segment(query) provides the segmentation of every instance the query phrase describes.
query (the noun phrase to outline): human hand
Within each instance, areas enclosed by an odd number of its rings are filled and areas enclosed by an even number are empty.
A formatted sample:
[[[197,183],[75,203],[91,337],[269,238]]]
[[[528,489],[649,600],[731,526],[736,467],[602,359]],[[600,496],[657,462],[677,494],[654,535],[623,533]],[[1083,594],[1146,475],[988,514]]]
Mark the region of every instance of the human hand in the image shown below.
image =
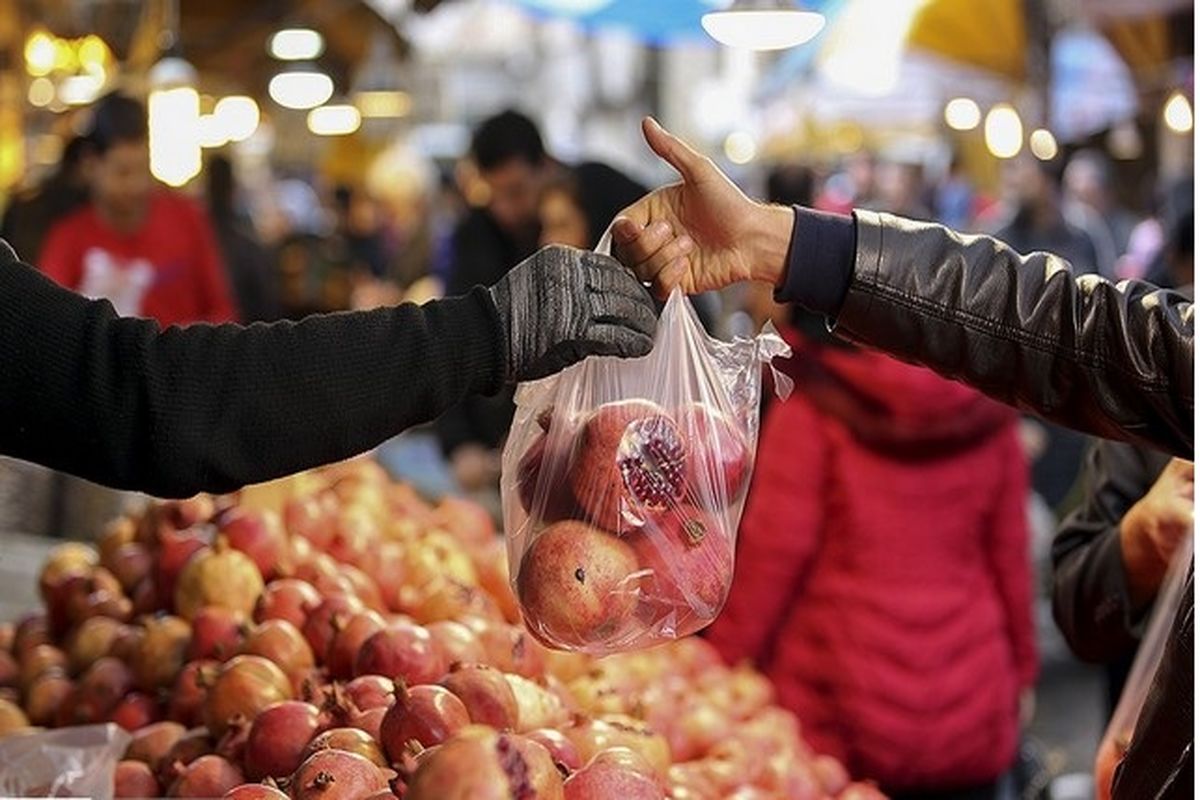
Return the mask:
[[[590,355],[643,356],[651,350],[657,321],[652,297],[634,276],[612,257],[559,245],[546,247],[515,267],[489,290],[500,317],[507,353],[505,378],[509,381],[528,381],[551,375]]]
[[[1131,591],[1137,604],[1148,602],[1156,594],[1176,550],[1194,524],[1194,466],[1192,462],[1176,458],[1170,461],[1146,495],[1131,507],[1120,523],[1121,550]]]
[[[661,127],[649,117],[643,121],[643,133],[651,149],[678,172],[683,181],[652,191],[617,216],[612,227],[614,255],[665,298],[676,285],[689,295],[722,288],[739,281],[756,280],[779,286],[786,272],[786,260],[794,218],[791,209],[759,203],[750,199],[710,160]]]

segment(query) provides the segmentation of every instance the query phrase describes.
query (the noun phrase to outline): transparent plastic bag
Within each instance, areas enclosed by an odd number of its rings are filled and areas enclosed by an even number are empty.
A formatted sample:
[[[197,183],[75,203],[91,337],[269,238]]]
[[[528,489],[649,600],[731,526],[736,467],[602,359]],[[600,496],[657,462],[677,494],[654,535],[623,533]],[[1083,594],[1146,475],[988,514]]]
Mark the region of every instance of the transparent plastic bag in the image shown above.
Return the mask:
[[[707,336],[687,298],[676,290],[661,313],[652,353],[636,360],[594,356],[552,377],[518,387],[517,409],[503,457],[502,492],[511,580],[529,631],[547,646],[599,655],[647,647],[695,632],[712,621],[722,607],[732,579],[735,538],[756,451],[763,365],[791,351],[770,325],[756,338],[723,342]],[[774,372],[775,389],[783,396],[790,390],[790,380]]]
[[[1188,571],[1192,564],[1194,544],[1193,536],[1189,534],[1177,549],[1166,574],[1147,623],[1144,635],[1117,705],[1099,746],[1095,763],[1096,797],[1100,800],[1109,800],[1116,769],[1128,750],[1136,724],[1163,656],[1186,584]]]
[[[95,800],[109,800],[113,797],[115,768],[128,746],[132,737],[115,723],[73,727],[11,736],[0,740],[0,797],[86,797]]]

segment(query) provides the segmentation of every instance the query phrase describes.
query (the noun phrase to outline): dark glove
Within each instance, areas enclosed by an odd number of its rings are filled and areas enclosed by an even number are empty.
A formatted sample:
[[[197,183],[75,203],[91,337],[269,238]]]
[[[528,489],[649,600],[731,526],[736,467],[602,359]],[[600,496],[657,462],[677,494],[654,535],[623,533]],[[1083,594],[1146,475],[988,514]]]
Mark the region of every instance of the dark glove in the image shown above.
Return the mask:
[[[530,381],[555,373],[591,355],[643,356],[650,351],[656,322],[652,297],[633,275],[612,257],[564,246],[547,246],[518,265],[489,290],[499,314],[507,346],[506,381]]]

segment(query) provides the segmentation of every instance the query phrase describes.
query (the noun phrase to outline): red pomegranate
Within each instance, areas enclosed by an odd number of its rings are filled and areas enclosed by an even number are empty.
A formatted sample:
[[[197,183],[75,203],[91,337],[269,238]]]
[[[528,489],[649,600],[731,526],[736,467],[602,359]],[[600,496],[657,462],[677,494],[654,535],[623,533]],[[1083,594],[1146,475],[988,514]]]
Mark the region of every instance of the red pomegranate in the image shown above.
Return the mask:
[[[274,703],[291,699],[291,685],[285,673],[273,663],[259,656],[249,655],[239,655],[222,665],[206,695],[203,713],[205,724],[217,736],[223,735],[236,716],[248,720],[254,719],[257,714]]]
[[[161,788],[156,777],[149,766],[141,761],[129,760],[124,760],[117,763],[114,774],[114,798],[151,798],[160,796]]]
[[[305,581],[294,578],[280,578],[272,581],[265,586],[254,610],[254,620],[261,623],[269,619],[284,619],[302,630],[310,613],[321,604],[322,598],[315,588]]]
[[[664,793],[648,764],[629,748],[615,747],[597,753],[584,767],[573,774],[563,783],[563,793],[565,800],[607,800],[612,797],[624,800],[662,800]]]
[[[24,699],[24,709],[31,723],[36,726],[46,727],[52,724],[59,710],[71,695],[74,690],[74,683],[62,673],[56,670],[42,673],[27,689]]]
[[[515,797],[530,800],[561,800],[563,793],[562,779],[546,750],[533,741],[514,734],[499,733],[486,727],[473,725],[465,729],[423,758],[408,784],[404,800],[510,800]]]
[[[427,631],[416,625],[404,622],[394,622],[365,640],[356,658],[355,665],[355,674],[359,676],[375,674],[415,684],[435,682],[445,671],[446,665],[442,663]]]
[[[750,449],[744,436],[732,420],[718,409],[708,404],[695,403],[677,411],[676,420],[687,441],[693,443],[688,452],[687,465],[688,485],[686,496],[691,503],[716,511],[726,507],[741,496],[750,475]]]
[[[425,747],[431,747],[444,741],[456,731],[468,725],[471,721],[466,708],[456,696],[441,686],[425,685],[415,686],[410,689],[401,684],[396,689],[396,701],[387,711],[381,725],[381,740],[388,757],[394,762],[400,762],[410,741],[415,740]]]
[[[550,755],[556,765],[562,765],[560,771],[567,773],[577,770],[582,766],[582,761],[577,750],[572,742],[559,730],[552,728],[538,728],[523,734],[529,739],[543,746]]]
[[[325,551],[334,535],[338,511],[337,497],[331,492],[319,492],[314,494],[290,499],[284,506],[284,523],[287,530],[292,536],[306,538],[318,551]]]
[[[153,567],[153,557],[148,548],[138,542],[131,542],[121,546],[112,554],[111,558],[105,559],[105,566],[115,577],[124,591],[131,593],[136,586],[151,575]]]
[[[347,595],[335,595],[324,599],[310,612],[301,629],[312,650],[315,657],[321,663],[327,662],[334,637],[339,629],[353,616],[365,610],[363,604],[355,597]]]
[[[517,701],[504,674],[492,667],[481,664],[454,664],[440,683],[461,700],[468,713],[471,723],[487,725],[500,731],[516,729],[519,721]]]
[[[191,639],[192,632],[189,624],[179,617],[165,616],[144,621],[144,634],[137,643],[130,661],[138,686],[145,691],[153,691],[173,685],[186,659],[186,655]]]
[[[524,510],[544,522],[552,522],[569,518],[578,514],[578,506],[568,480],[573,443],[573,436],[562,432],[555,441],[555,447],[550,447],[550,434],[540,434],[525,452],[518,463],[517,478],[518,496]],[[535,501],[540,499],[541,503],[535,507]]]
[[[648,573],[640,582],[641,596],[638,614],[648,621],[671,620],[671,636],[684,636],[713,621],[723,604],[733,577],[734,546],[720,518],[693,506],[680,505],[655,515],[641,530],[631,534],[628,540],[637,556],[640,567]]]
[[[675,423],[660,406],[643,399],[610,403],[599,407],[585,423],[580,434],[576,454],[569,468],[568,479],[578,503],[589,519],[600,528],[616,532],[639,526],[647,513],[668,507],[682,497],[687,476],[686,466],[687,446]]]
[[[169,790],[169,796],[183,798],[215,798],[221,796],[234,787],[244,782],[244,776],[238,768],[227,760],[217,755],[203,755],[183,768]]]
[[[201,529],[190,529],[182,531],[171,530],[162,532],[158,537],[158,549],[155,568],[156,596],[166,602],[171,602],[174,597],[178,577],[193,556],[208,545],[211,540],[207,532]]]
[[[317,707],[305,702],[295,701],[284,701],[264,709],[254,720],[249,730],[243,757],[246,775],[253,780],[260,780],[267,777],[282,778],[291,775],[300,764],[305,749],[309,742],[321,729],[321,716]]]
[[[170,721],[152,723],[132,732],[132,737],[124,756],[125,760],[131,760],[145,763],[153,770],[157,770],[170,749],[185,735],[185,729],[181,724]]]
[[[242,654],[262,656],[273,663],[286,673],[294,686],[316,666],[311,648],[299,630],[289,622],[282,620],[268,620],[252,628],[247,634],[241,649]]]
[[[354,676],[355,659],[366,640],[386,626],[386,622],[380,614],[374,611],[368,610],[354,615],[345,621],[335,620],[336,633],[333,638],[328,656],[327,665],[331,678],[345,680]]]
[[[274,579],[287,554],[287,539],[281,520],[274,512],[257,510],[245,507],[232,507],[219,516],[218,531],[227,541],[229,546],[247,555],[257,568],[264,581]]]
[[[236,612],[219,606],[208,606],[199,610],[192,621],[192,635],[186,655],[187,660],[213,659],[223,661],[235,655],[242,643],[244,618]]]
[[[133,732],[161,719],[161,710],[157,701],[149,695],[134,691],[124,696],[108,715],[108,720],[117,724],[124,729]]]
[[[388,768],[388,762],[378,742],[368,734],[360,729],[352,727],[331,728],[318,734],[308,743],[301,760],[305,760],[312,755],[322,750],[337,750],[354,753],[363,756],[380,768]]]
[[[425,628],[431,637],[434,648],[443,663],[449,665],[455,662],[474,663],[484,662],[486,655],[484,649],[477,636],[471,629],[459,622],[450,620],[444,620],[427,624]]]
[[[219,663],[215,661],[197,661],[186,664],[180,672],[169,695],[167,717],[185,726],[194,726],[201,723],[203,706],[208,684],[217,674]]]
[[[115,642],[127,631],[128,626],[112,618],[101,616],[96,616],[86,620],[70,635],[67,648],[69,670],[74,674],[79,674],[101,657],[109,655]]]
[[[263,783],[256,784],[242,784],[231,789],[220,800],[290,800],[287,794],[274,786]]]
[[[364,675],[349,681],[343,689],[356,708],[363,710],[389,706],[394,700],[395,685],[391,679],[376,675]]]
[[[518,593],[529,632],[546,645],[582,649],[600,645],[623,631],[631,619],[638,600],[637,584],[639,567],[634,551],[618,537],[578,521],[565,521],[550,525],[541,532],[523,555],[517,578]]]
[[[365,758],[354,753],[335,750],[323,750],[312,755],[303,762],[291,778],[290,791],[293,800],[358,800],[388,788],[388,781],[384,772]]]

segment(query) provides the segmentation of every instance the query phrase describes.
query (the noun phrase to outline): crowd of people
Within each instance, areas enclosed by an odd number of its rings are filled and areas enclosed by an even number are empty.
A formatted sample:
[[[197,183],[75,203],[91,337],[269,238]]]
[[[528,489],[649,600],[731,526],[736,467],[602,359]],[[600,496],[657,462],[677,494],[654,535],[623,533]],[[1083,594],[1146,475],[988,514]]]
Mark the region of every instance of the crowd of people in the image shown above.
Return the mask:
[[[935,342],[945,321],[906,324],[863,313],[865,290],[846,274],[839,290],[821,295],[815,271],[797,288],[799,248],[785,246],[789,272],[733,295],[755,322],[775,321],[797,354],[784,368],[797,382],[792,397],[768,404],[740,537],[736,579],[727,607],[706,635],[729,660],[753,659],[774,681],[782,703],[799,713],[808,740],[899,797],[993,798],[1013,765],[1038,672],[1029,507],[1031,498],[1064,519],[1053,547],[1055,617],[1078,656],[1110,665],[1114,698],[1172,555],[1191,525],[1193,476],[1189,459],[1192,443],[1155,432],[1179,422],[1131,424],[1150,402],[1124,399],[1136,412],[1120,412],[1096,399],[1083,401],[1070,378],[1105,394],[1104,380],[1029,356],[1016,368],[998,354],[989,366],[958,362],[967,353],[1030,347],[1032,339],[970,340],[948,348]],[[146,114],[137,100],[114,94],[99,101],[87,134],[68,144],[56,174],[8,205],[2,234],[23,259],[62,286],[110,302],[118,314],[171,324],[266,321],[382,305],[417,296],[476,297],[488,285],[508,347],[503,381],[476,344],[466,346],[480,385],[439,391],[425,436],[437,438],[444,488],[472,494],[498,509],[499,454],[513,416],[512,381],[541,371],[510,372],[525,357],[538,364],[552,342],[519,354],[512,326],[529,322],[527,305],[549,314],[554,260],[594,248],[612,220],[639,208],[650,224],[661,208],[641,183],[602,163],[564,164],[551,157],[531,119],[509,110],[479,124],[468,154],[479,182],[472,193],[449,176],[436,187],[449,220],[404,220],[405,229],[425,228],[421,265],[365,187],[316,188],[296,179],[281,182],[277,192],[287,225],[266,233],[256,226],[229,161],[217,155],[208,162],[203,204],[156,187],[145,160]],[[835,271],[912,247],[964,273],[952,304],[986,296],[1019,265],[1014,253],[1051,253],[1045,271],[1147,281],[1191,295],[1193,230],[1190,187],[1163,187],[1157,209],[1130,208],[1104,155],[1085,149],[1060,162],[1020,156],[1006,163],[1000,195],[977,192],[957,161],[933,181],[916,162],[861,153],[833,167],[782,164],[767,175],[763,194],[777,206],[799,208],[787,234]],[[707,217],[673,219],[675,240],[665,244],[615,226],[616,256],[665,288],[667,275],[696,291],[693,302],[710,328],[731,305],[710,293],[736,281],[703,272],[703,257],[750,246],[737,236],[716,246],[704,238],[738,230],[715,211]],[[696,189],[697,171],[716,169],[660,132],[656,150],[680,170],[692,209],[740,203],[718,176]],[[992,233],[1011,250],[973,244],[890,216]],[[1038,316],[1038,303],[1015,288],[989,309],[995,315]],[[605,261],[573,257],[581,272],[619,294]],[[913,296],[915,289],[879,285],[871,297]],[[1080,430],[1132,439],[1121,445],[1088,438]],[[1047,418],[1047,423],[1019,418],[1013,403]],[[875,346],[937,370],[894,361]],[[371,431],[399,433],[394,420]],[[1185,346],[1190,376],[1190,310]]]

